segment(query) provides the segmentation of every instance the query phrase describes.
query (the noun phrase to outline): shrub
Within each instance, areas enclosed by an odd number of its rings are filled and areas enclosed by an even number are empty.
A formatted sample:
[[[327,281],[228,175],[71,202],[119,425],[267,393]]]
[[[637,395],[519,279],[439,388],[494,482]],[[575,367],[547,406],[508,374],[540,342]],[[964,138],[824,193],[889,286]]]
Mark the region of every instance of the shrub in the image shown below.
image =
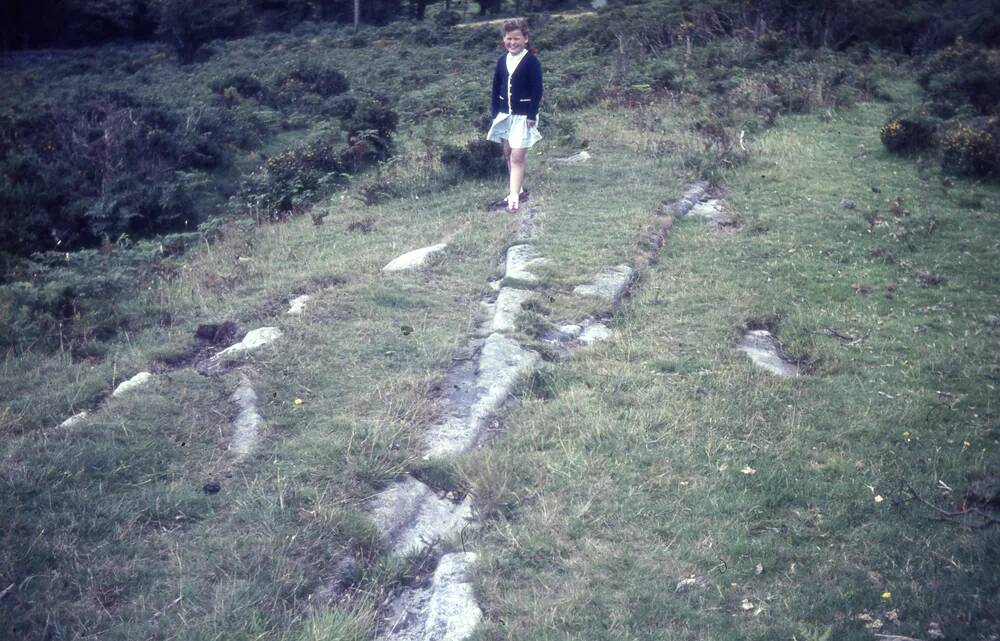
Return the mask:
[[[324,104],[324,111],[329,115],[342,120],[347,120],[352,117],[356,110],[358,105],[358,100],[353,94],[342,94],[328,100]]]
[[[290,71],[280,72],[272,78],[268,101],[276,107],[284,107],[304,105],[307,110],[315,110],[327,99],[343,94],[350,89],[350,82],[343,73],[329,65],[304,61],[290,63]]]
[[[438,13],[435,17],[434,21],[437,27],[443,28],[453,26],[459,24],[461,21],[461,14],[453,10],[445,10]]]
[[[936,125],[928,119],[917,115],[902,115],[890,119],[883,126],[880,132],[880,139],[887,150],[893,153],[904,155],[922,152],[932,147]]]
[[[960,38],[955,43],[930,57],[924,70],[919,77],[920,84],[927,92],[932,101],[951,105],[955,109],[964,104],[970,105],[978,113],[984,115],[1000,113],[1000,50],[992,49],[969,43]]]
[[[222,122],[209,107],[180,116],[156,104],[119,93],[100,97],[77,94],[76,99],[57,106],[38,106],[30,116],[0,122],[0,223],[0,250],[23,255],[42,249],[70,250],[95,244],[104,236],[139,235],[173,230],[196,223],[193,206],[177,170],[214,167],[225,162],[219,134]]]
[[[279,219],[312,202],[328,189],[345,181],[345,168],[342,161],[343,141],[337,137],[328,136],[303,146],[290,149],[270,158],[243,179],[239,193],[241,202],[255,212],[270,219]]]
[[[214,39],[245,34],[251,26],[252,9],[249,0],[163,0],[161,7],[160,20],[157,32],[163,39],[175,49],[182,64],[188,64],[193,62],[198,51],[203,45]]]
[[[481,178],[491,178],[505,174],[505,167],[503,157],[500,146],[485,140],[472,140],[464,148],[451,145],[444,146],[441,156],[441,161],[452,180],[459,180]]]
[[[241,73],[236,73],[212,80],[209,85],[212,91],[221,95],[228,89],[234,89],[241,98],[257,98],[261,96],[265,93],[265,87],[257,77],[253,75]]]
[[[995,117],[985,122],[961,124],[947,130],[942,138],[942,165],[947,170],[962,174],[979,177],[992,176],[1000,176],[1000,121]]]
[[[664,89],[671,90],[679,88],[683,73],[683,69],[679,67],[676,63],[670,60],[659,60],[652,64],[647,72],[648,84],[655,89]]]
[[[359,102],[353,114],[344,124],[348,134],[348,147],[341,157],[343,164],[349,173],[356,173],[380,161],[387,159],[392,154],[392,138],[398,123],[398,114],[377,98],[367,98]]]

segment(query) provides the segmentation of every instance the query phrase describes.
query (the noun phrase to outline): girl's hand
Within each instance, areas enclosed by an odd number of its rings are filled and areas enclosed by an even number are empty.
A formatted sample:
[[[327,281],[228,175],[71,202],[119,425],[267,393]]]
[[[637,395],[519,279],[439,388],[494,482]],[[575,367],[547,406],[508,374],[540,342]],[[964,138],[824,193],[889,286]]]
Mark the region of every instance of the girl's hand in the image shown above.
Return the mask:
[[[536,124],[536,120],[528,119],[527,118],[526,123],[528,126],[529,127],[534,127]]]

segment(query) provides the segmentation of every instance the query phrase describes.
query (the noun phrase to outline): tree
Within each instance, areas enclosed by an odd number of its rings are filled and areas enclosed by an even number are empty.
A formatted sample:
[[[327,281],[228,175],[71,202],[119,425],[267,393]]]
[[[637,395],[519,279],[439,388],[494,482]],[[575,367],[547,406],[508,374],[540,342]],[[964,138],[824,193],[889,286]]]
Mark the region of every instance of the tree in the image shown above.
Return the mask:
[[[252,23],[252,10],[248,0],[165,0],[162,7],[158,32],[163,38],[174,47],[182,64],[188,64],[194,61],[197,51],[206,43],[217,38],[243,35],[248,31]]]

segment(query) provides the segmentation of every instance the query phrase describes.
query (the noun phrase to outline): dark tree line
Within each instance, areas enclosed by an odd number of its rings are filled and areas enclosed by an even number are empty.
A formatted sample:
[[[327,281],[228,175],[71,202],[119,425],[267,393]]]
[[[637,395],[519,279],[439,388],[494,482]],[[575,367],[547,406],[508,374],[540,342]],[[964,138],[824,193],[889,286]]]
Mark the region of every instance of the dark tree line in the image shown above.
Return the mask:
[[[120,39],[150,39],[159,34],[170,40],[179,32],[190,34],[192,41],[244,34],[252,31],[289,28],[304,20],[317,20],[350,23],[354,21],[355,0],[4,0],[0,5],[0,50],[11,50],[92,45]],[[362,0],[360,20],[363,24],[381,25],[395,19],[424,19],[428,5],[443,1],[451,9],[452,0]],[[489,10],[499,9],[500,0],[488,0],[482,5]]]

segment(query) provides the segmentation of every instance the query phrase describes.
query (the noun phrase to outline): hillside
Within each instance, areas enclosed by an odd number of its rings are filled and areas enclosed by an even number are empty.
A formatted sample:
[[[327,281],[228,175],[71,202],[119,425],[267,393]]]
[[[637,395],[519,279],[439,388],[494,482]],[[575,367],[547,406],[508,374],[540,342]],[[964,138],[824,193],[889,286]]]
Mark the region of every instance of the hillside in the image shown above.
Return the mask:
[[[353,32],[335,24],[303,23],[292,31],[211,42],[207,59],[182,66],[162,44],[19,53],[1,71],[23,94],[3,97],[5,249],[36,241],[44,252],[5,253],[0,480],[0,638],[25,639],[877,639],[992,639],[998,635],[997,506],[998,187],[990,145],[997,107],[964,80],[996,73],[995,50],[965,40],[915,59],[868,45],[844,51],[807,48],[784,33],[720,33],[679,6],[644,3],[577,16],[535,16],[532,38],[545,67],[544,141],[528,155],[529,202],[516,216],[484,209],[505,187],[498,150],[478,143],[489,118],[484,86],[498,52],[496,26],[393,24]],[[762,369],[744,352],[770,345],[791,376]],[[419,268],[384,270],[407,251],[434,247]],[[267,327],[273,343],[239,348]]]

